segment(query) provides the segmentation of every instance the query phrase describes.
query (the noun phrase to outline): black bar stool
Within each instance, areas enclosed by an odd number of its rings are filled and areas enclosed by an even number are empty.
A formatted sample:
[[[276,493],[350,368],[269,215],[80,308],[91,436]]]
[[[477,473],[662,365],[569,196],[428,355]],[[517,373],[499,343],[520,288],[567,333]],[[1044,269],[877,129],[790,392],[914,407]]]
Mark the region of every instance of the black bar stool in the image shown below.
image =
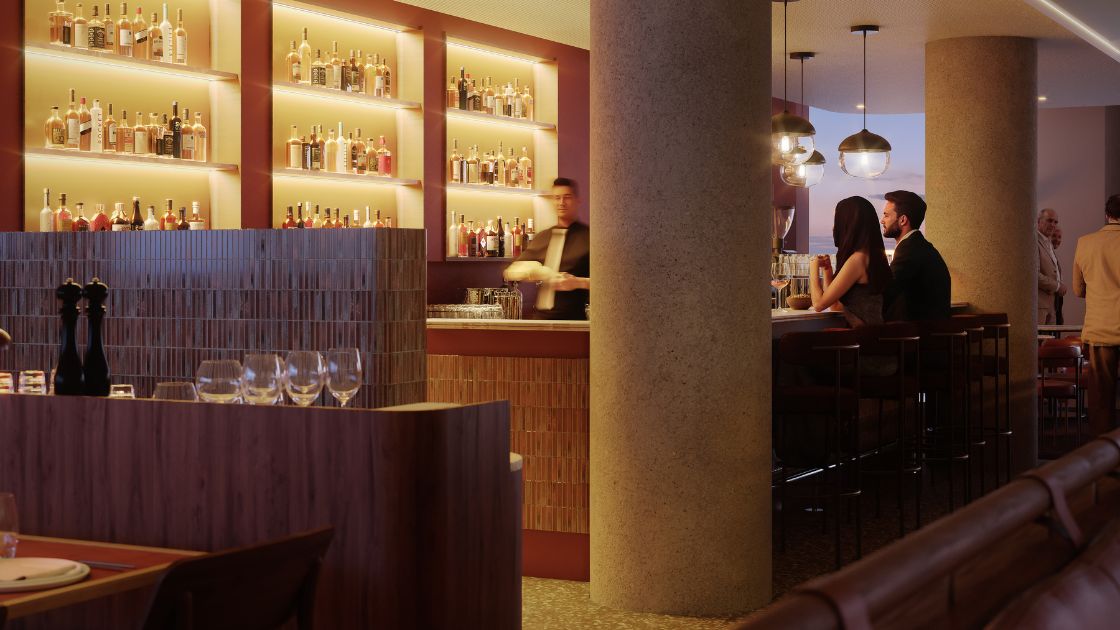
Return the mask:
[[[987,313],[977,315],[983,328],[985,342],[983,350],[983,377],[992,377],[994,398],[992,426],[985,425],[982,429],[994,445],[996,482],[996,487],[1011,480],[1011,441],[1012,431],[1010,423],[1010,359],[1009,342],[1010,324],[1006,313]],[[1000,476],[1001,470],[1005,474],[1002,481]]]
[[[971,501],[971,436],[969,333],[965,330],[971,324],[951,319],[924,321],[921,326],[921,389],[926,399],[926,423],[922,449],[926,462],[945,462],[949,488],[949,509],[956,509],[954,466],[959,465],[964,467],[964,503]]]

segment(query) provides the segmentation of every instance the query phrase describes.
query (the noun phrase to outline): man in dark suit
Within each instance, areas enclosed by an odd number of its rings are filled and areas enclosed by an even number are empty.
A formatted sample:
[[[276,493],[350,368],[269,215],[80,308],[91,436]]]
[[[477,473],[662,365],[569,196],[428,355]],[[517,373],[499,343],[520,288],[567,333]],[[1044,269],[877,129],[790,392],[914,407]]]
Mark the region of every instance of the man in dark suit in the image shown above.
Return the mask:
[[[919,230],[926,212],[926,204],[920,196],[910,191],[895,191],[885,194],[887,202],[881,222],[884,237],[896,239],[895,251],[891,265],[893,279],[884,293],[884,319],[889,320],[905,320],[912,321],[949,318],[950,314],[951,280],[946,264],[937,250]]]

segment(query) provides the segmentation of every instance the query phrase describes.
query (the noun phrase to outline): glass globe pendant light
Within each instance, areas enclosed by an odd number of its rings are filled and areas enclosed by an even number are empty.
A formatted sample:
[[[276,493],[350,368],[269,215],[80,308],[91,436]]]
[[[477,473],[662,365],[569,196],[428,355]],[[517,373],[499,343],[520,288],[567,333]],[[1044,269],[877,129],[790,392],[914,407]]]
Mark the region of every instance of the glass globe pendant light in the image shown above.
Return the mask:
[[[816,130],[809,121],[788,111],[788,57],[786,53],[788,45],[788,3],[795,0],[772,0],[783,4],[784,33],[783,38],[783,80],[784,84],[783,103],[783,112],[772,117],[772,162],[779,165],[805,163],[811,156],[815,148],[814,138]]]
[[[846,174],[863,179],[873,179],[883,174],[889,168],[891,145],[885,138],[869,131],[866,124],[867,110],[867,34],[878,32],[879,27],[875,25],[861,25],[851,27],[851,32],[863,34],[863,130],[844,139],[839,146],[840,155],[839,159],[840,167]]]
[[[818,151],[814,150],[808,160],[801,164],[783,164],[780,169],[780,175],[783,182],[790,186],[806,188],[816,185],[823,179],[824,173],[825,157]],[[789,54],[789,58],[799,60],[801,64],[801,100],[805,103],[804,74],[804,64],[805,60],[814,58],[815,53],[809,52],[794,52]]]

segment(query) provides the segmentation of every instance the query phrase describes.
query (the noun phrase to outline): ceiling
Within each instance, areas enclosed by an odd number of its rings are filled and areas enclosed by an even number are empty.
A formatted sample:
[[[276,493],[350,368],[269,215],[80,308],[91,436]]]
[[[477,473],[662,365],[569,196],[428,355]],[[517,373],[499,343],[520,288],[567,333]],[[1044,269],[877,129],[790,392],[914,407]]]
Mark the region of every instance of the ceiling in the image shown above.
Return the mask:
[[[794,0],[789,5],[790,30],[789,51],[813,51],[819,55],[807,63],[807,102],[812,106],[839,112],[855,112],[862,99],[860,81],[862,60],[860,38],[849,31],[851,24],[880,24],[881,32],[868,38],[870,113],[914,113],[924,109],[924,42],[945,38],[987,35],[1023,36],[1039,39],[1039,90],[1047,99],[1044,107],[1120,105],[1120,0]],[[485,0],[397,0],[404,3],[587,49],[590,45],[591,0],[518,0],[516,12],[509,9],[510,4]],[[774,4],[773,95],[782,96],[782,4]],[[790,63],[790,97],[798,100],[798,65]],[[1077,28],[1077,21],[1100,34],[1100,41],[1087,42],[1088,33]]]

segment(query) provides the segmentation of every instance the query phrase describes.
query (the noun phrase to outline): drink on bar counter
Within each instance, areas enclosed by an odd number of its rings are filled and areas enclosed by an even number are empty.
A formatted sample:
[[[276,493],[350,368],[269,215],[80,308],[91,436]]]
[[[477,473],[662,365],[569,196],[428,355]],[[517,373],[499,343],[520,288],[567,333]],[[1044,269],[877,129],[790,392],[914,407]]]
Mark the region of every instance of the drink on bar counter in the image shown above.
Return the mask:
[[[308,85],[323,89],[362,94],[382,98],[392,98],[392,73],[388,57],[382,57],[380,53],[363,54],[361,49],[348,48],[348,55],[341,54],[338,41],[333,39],[329,50],[325,55],[322,48],[313,48],[309,41],[308,29],[303,27],[301,42],[297,48],[295,40],[290,40],[290,47],[283,60],[286,82]]]
[[[182,8],[177,9],[175,26],[169,19],[169,8],[167,3],[162,4],[162,21],[157,13],[152,13],[152,21],[149,25],[144,19],[142,7],[137,7],[135,19],[129,20],[127,2],[120,3],[120,18],[114,22],[111,11],[111,3],[106,3],[102,14],[97,3],[91,5],[92,15],[87,19],[83,3],[78,3],[73,14],[67,11],[65,0],[55,1],[55,10],[48,12],[49,40],[52,45],[87,50],[133,58],[182,65],[188,64],[189,37]]]
[[[447,108],[519,119],[534,120],[535,113],[534,98],[527,84],[523,90],[520,86],[520,80],[516,78],[502,86],[495,86],[491,77],[484,77],[481,88],[470,74],[466,72],[465,67],[460,67],[459,77],[451,76],[446,92],[446,104]]]

